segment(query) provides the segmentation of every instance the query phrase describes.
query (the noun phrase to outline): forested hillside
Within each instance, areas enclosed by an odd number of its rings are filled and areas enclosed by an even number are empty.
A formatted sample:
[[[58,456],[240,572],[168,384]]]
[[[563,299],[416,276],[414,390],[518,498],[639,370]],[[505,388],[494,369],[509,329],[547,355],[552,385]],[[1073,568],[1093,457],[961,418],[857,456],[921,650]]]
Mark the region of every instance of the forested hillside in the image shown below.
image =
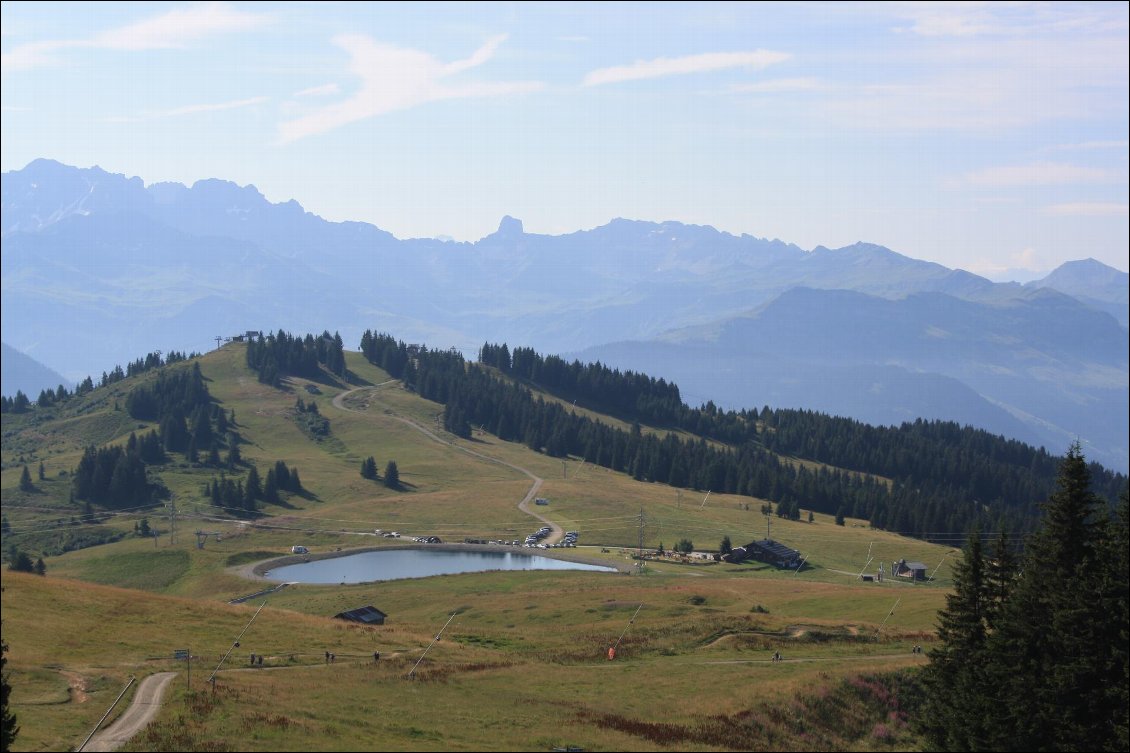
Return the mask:
[[[368,359],[414,387],[423,397],[445,404],[444,427],[458,436],[469,437],[474,426],[555,457],[573,456],[648,481],[708,491],[748,495],[776,503],[778,514],[798,519],[801,509],[868,519],[874,527],[932,540],[975,526],[1030,532],[1039,518],[1038,504],[1052,492],[1059,459],[1044,450],[950,422],[920,420],[895,427],[879,428],[810,411],[782,410],[722,411],[710,403],[694,409],[681,402],[677,386],[633,372],[621,372],[600,364],[568,363],[555,356],[543,357],[528,349],[485,343],[477,363],[467,363],[459,353],[407,346],[388,335],[365,332],[361,349]],[[633,423],[631,430],[618,429],[541,397],[534,390],[552,393],[575,405],[601,411]],[[1096,491],[1111,504],[1126,483],[1126,477],[1092,465]],[[672,432],[642,432],[641,424]],[[792,459],[818,462],[818,469]],[[679,435],[678,429],[698,436]]]

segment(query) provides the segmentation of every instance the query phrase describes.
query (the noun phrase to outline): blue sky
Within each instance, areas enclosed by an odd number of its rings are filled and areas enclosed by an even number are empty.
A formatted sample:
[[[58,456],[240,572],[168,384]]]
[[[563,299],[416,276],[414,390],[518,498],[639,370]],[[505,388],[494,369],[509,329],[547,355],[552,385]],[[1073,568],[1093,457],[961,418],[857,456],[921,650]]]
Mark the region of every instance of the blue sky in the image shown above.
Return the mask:
[[[523,219],[527,232],[558,234],[594,227],[615,217],[695,223],[815,247],[869,241],[906,254],[995,277],[1025,279],[1071,259],[1091,257],[1128,271],[1129,16],[1127,3],[538,4],[260,3],[2,3],[2,171],[19,169],[38,156],[144,178],[147,183],[216,177],[256,186],[272,202],[292,199],[329,220],[366,220],[401,237],[446,236],[473,241],[493,231],[505,213]]]

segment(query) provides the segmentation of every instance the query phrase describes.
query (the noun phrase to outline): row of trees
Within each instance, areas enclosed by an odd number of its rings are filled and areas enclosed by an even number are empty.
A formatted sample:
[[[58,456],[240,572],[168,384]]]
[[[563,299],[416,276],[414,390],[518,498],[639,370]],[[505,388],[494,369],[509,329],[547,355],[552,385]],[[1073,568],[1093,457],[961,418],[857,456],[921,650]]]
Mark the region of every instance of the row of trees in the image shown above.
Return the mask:
[[[383,479],[386,486],[395,489],[399,488],[399,472],[397,464],[394,460],[389,460],[386,466]],[[378,475],[376,459],[372,456],[369,457],[361,463],[360,475],[365,479],[376,481],[381,479]]]
[[[345,363],[342,337],[337,333],[330,335],[327,330],[317,337],[308,334],[302,337],[280,330],[251,340],[247,343],[246,358],[247,366],[258,374],[259,381],[274,386],[279,386],[284,375],[292,375],[317,379],[323,366],[338,377],[345,375]]]
[[[1027,541],[1022,558],[1015,562],[1002,535],[989,553],[984,552],[978,534],[972,535],[960,563],[954,569],[955,587],[938,619],[939,647],[932,651],[923,679],[927,697],[918,721],[932,748],[951,751],[1026,750],[1126,751],[1130,747],[1128,724],[1130,663],[1128,645],[1130,574],[1130,508],[1125,490],[1115,512],[1092,491],[1092,476],[1076,443],[1062,462],[1056,489],[1047,501],[1041,526]]]
[[[466,362],[458,353],[406,346],[389,336],[366,333],[361,345],[368,359],[402,379],[424,397],[445,404],[444,427],[454,434],[469,439],[474,426],[555,457],[573,456],[645,480],[698,489],[752,496],[772,501],[790,517],[799,517],[801,509],[869,520],[874,527],[932,540],[948,541],[953,531],[968,530],[973,524],[1000,524],[1017,532],[1033,530],[1039,515],[1037,503],[1048,495],[1055,480],[1055,460],[1045,451],[950,422],[919,421],[896,427],[877,428],[808,411],[722,411],[710,403],[694,410],[684,406],[675,421],[723,444],[640,431],[638,422],[625,431],[578,414],[565,404],[536,397],[519,379],[498,376],[509,359],[509,371],[516,376],[536,375],[576,386],[586,380],[622,380],[619,395],[671,394],[671,387],[631,373],[624,375],[598,365],[584,367],[538,356],[530,351],[486,344],[479,355],[492,367]],[[1126,483],[1126,476],[1093,467],[1101,494],[1111,500]],[[814,470],[781,456],[818,460],[826,465]],[[620,415],[638,419],[626,397]]]
[[[568,362],[557,356],[542,356],[531,348],[515,347],[512,354],[505,343],[499,345],[484,343],[479,352],[479,363],[497,368],[503,373],[532,383],[564,398],[574,400],[588,407],[608,414],[658,425],[673,425],[678,423],[685,408],[676,385],[631,371],[622,372],[598,363],[583,364],[578,360]]]
[[[223,475],[218,479],[214,478],[203,486],[203,496],[210,501],[212,505],[230,510],[242,510],[253,514],[263,503],[278,504],[283,501],[282,492],[301,494],[304,490],[297,468],[289,468],[284,461],[279,460],[267,470],[265,479],[260,476],[257,467],[251,466],[248,471],[245,484],[244,479],[232,479]]]
[[[116,509],[152,504],[165,496],[168,490],[162,484],[149,478],[142,452],[152,450],[155,433],[151,432],[140,441],[133,434],[125,449],[117,445],[100,448],[87,447],[73,475],[73,491],[75,498]]]
[[[18,572],[34,573],[42,576],[46,574],[46,566],[41,556],[34,561],[28,553],[14,547],[8,551],[9,571]]]
[[[190,368],[160,371],[155,379],[148,383],[136,385],[129,393],[126,400],[126,411],[136,419],[148,421],[161,421],[172,415],[186,416],[191,415],[199,408],[211,405],[212,400],[197,361]],[[207,415],[211,418],[211,410]]]
[[[124,370],[119,364],[110,373],[104,371],[98,386],[103,387],[144,372],[198,357],[199,353],[186,354],[172,350],[165,357],[158,351],[129,363]],[[47,408],[64,402],[75,396],[80,396],[95,390],[94,380],[88,375],[72,392],[61,384],[55,389],[46,388],[41,391],[34,405],[40,408]],[[20,389],[14,397],[0,397],[0,413],[23,413],[30,409],[33,404]]]

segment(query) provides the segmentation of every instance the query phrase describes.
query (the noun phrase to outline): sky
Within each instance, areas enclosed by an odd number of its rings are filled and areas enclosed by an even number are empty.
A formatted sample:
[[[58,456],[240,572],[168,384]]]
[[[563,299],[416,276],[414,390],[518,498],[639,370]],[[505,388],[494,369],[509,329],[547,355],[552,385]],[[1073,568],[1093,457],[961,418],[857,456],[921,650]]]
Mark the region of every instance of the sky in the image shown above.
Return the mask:
[[[505,214],[522,219],[527,232],[557,235],[602,225],[614,218],[685,222],[813,247],[839,247],[862,241],[997,279],[1031,280],[1069,260],[1091,257],[1128,272],[1128,215],[1130,7],[1127,3],[402,3],[71,3],[3,2],[0,169],[11,172],[40,157],[159,182],[219,178],[255,186],[272,202],[293,200],[330,221],[367,221],[398,236],[476,240],[494,231]]]

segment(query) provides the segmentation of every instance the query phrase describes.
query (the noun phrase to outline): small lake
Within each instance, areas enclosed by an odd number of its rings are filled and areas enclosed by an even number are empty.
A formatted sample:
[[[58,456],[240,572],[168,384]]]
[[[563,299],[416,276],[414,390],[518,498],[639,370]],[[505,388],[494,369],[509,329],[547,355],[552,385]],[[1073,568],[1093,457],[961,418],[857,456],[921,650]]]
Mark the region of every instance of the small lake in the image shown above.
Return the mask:
[[[373,551],[283,566],[268,571],[264,576],[273,580],[311,584],[348,584],[425,577],[437,575],[504,570],[575,570],[615,572],[614,568],[509,552],[485,552],[403,549],[383,551]]]

